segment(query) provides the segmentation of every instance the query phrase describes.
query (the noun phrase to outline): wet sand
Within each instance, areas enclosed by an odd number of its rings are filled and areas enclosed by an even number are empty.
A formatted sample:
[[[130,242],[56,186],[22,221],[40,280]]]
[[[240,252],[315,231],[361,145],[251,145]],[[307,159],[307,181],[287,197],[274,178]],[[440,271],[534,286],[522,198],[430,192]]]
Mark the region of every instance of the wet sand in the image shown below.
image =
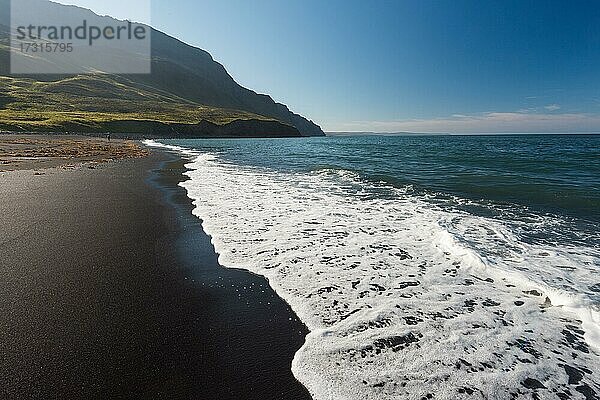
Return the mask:
[[[28,170],[0,172],[0,399],[311,399],[308,393],[289,372],[293,355],[302,344],[307,331],[290,309],[269,287],[265,279],[240,270],[222,268],[198,219],[191,215],[191,205],[183,189],[175,185],[182,177],[183,162],[171,154],[155,153],[148,157],[100,164],[95,168]]]

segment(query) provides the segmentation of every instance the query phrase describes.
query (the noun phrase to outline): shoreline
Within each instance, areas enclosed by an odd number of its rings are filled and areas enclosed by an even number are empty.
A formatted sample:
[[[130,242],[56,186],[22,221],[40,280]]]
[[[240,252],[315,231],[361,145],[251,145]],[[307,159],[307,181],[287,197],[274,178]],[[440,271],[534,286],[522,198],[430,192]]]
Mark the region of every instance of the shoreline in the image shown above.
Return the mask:
[[[284,301],[279,298],[264,279],[249,272],[221,267],[199,220],[191,212],[191,202],[179,184],[184,178],[183,159],[154,150],[149,157],[100,164],[96,169],[45,169],[40,176],[32,170],[0,173],[4,196],[0,199],[1,221],[5,235],[0,245],[0,266],[4,271],[2,290],[5,301],[0,308],[0,341],[5,360],[0,367],[1,395],[7,398],[95,398],[120,397],[135,398],[280,399],[310,399],[308,392],[292,375],[291,364],[294,355],[303,343],[307,330]]]
[[[184,159],[181,154],[175,154],[168,152],[175,159],[163,162],[160,168],[160,175],[155,173],[149,180],[158,185],[161,191],[166,191],[165,197],[170,206],[176,209],[182,219],[186,219],[185,228],[180,239],[180,257],[190,260],[193,256],[188,253],[190,242],[201,242],[204,250],[208,247],[210,252],[209,256],[219,272],[230,271],[232,274],[251,277],[254,282],[260,282],[260,290],[267,302],[267,306],[274,306],[287,314],[277,323],[284,325],[289,324],[293,326],[293,330],[299,329],[291,335],[296,337],[294,341],[296,350],[291,351],[287,348],[280,349],[287,352],[286,357],[288,364],[286,370],[292,378],[291,384],[299,386],[300,390],[296,389],[284,394],[286,399],[312,399],[308,391],[297,378],[293,376],[292,366],[295,356],[305,343],[305,339],[310,332],[304,322],[300,320],[291,307],[272,287],[267,277],[255,273],[247,269],[223,266],[218,261],[219,254],[215,250],[212,239],[205,231],[202,225],[202,221],[193,214],[194,206],[185,189],[179,184],[190,179],[184,173],[190,170],[185,166],[189,161]],[[277,340],[270,343],[268,339],[266,345],[277,345]],[[262,395],[256,398],[263,399],[271,398],[267,395]],[[259,304],[265,305],[265,300],[259,300]]]
[[[428,203],[412,198],[401,211],[386,198],[366,204],[349,196],[337,196],[336,189],[349,182],[317,175],[254,167],[254,163],[236,162],[239,149],[232,145],[231,157],[219,157],[220,148],[207,150],[200,144],[186,148],[157,143],[163,147],[198,157],[188,165],[190,181],[183,184],[196,206],[194,213],[212,238],[223,265],[246,269],[269,278],[272,286],[312,330],[305,344],[295,355],[293,372],[316,398],[422,398],[439,391],[455,396],[480,390],[483,397],[542,395],[541,388],[550,393],[573,390],[595,395],[597,386],[590,372],[596,363],[597,351],[590,345],[581,316],[568,314],[565,305],[536,280],[517,279],[505,269],[484,263],[474,249],[464,245],[439,223],[458,214],[431,209]],[[534,256],[547,257],[546,247],[532,245],[527,251]],[[497,225],[482,217],[467,226]],[[455,348],[445,348],[452,335],[460,335]],[[459,347],[463,343],[485,350],[480,352]],[[494,379],[494,385],[480,386],[481,379]],[[575,262],[559,254],[552,259]],[[493,352],[504,344],[509,344],[502,352]],[[480,335],[490,336],[486,344]],[[550,375],[545,365],[552,365]],[[576,378],[572,371],[582,371]],[[402,198],[394,197],[402,206]]]

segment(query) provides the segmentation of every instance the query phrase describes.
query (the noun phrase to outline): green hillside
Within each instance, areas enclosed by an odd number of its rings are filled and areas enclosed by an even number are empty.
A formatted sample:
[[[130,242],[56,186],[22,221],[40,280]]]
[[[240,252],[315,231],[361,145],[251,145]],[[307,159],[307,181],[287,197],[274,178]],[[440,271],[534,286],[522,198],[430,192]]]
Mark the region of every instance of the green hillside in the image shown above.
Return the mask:
[[[117,132],[176,137],[231,136],[324,136],[320,127],[303,117],[290,111],[285,105],[276,102],[267,95],[257,93],[238,85],[221,64],[214,61],[206,51],[188,45],[161,32],[151,29],[152,47],[151,74],[127,75],[113,75],[91,74],[72,76],[37,76],[23,77],[10,75],[10,55],[7,14],[8,0],[0,0],[0,131],[66,132]],[[75,25],[85,19],[112,19],[108,17],[100,17],[85,9],[41,0],[36,0],[38,9],[48,14],[63,15]],[[103,56],[112,57],[111,49],[105,46]],[[135,53],[129,57],[138,57]]]
[[[104,75],[87,75],[46,82],[24,78],[0,77],[0,130],[8,131],[60,132],[68,130],[75,130],[78,125],[81,131],[90,132],[106,127],[106,122],[129,121],[155,121],[167,124],[197,124],[204,120],[219,125],[223,125],[236,120],[274,120],[274,119],[243,111],[206,106],[173,96],[152,88],[143,87],[124,78]]]

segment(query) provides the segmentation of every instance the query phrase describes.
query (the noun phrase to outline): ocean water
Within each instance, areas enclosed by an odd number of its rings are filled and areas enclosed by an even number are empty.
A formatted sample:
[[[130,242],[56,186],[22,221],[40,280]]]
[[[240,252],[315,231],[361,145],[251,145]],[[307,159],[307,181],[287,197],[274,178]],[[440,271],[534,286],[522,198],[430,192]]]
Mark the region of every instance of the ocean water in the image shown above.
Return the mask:
[[[285,299],[312,331],[293,361],[293,373],[317,399],[568,399],[592,399],[600,397],[600,135],[504,135],[500,136],[378,136],[289,139],[147,141],[148,145],[170,148],[188,158],[189,180],[183,183],[225,267],[245,268],[268,278],[272,287]]]

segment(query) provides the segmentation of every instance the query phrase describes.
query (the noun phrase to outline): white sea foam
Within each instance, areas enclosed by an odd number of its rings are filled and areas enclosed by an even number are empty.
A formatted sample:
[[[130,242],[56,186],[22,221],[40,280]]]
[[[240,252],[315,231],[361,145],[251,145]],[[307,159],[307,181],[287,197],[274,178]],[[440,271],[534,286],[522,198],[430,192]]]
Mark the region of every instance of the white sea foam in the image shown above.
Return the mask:
[[[166,144],[152,140],[148,139],[143,141],[146,146],[153,147],[161,148],[174,151],[182,154],[186,156],[197,156],[199,153],[196,151],[184,147]]]
[[[186,174],[190,179],[182,184],[195,204],[194,214],[202,219],[224,266],[244,268],[267,277],[273,288],[287,301],[312,332],[293,361],[293,372],[317,399],[435,399],[586,398],[600,392],[599,249],[523,242],[509,223],[436,206],[424,198],[388,187],[386,196],[372,195],[383,188],[360,181],[353,174],[325,171],[310,173],[285,173],[227,163],[214,156],[171,146],[171,150],[186,151],[193,159]],[[553,222],[540,220],[540,226]]]

